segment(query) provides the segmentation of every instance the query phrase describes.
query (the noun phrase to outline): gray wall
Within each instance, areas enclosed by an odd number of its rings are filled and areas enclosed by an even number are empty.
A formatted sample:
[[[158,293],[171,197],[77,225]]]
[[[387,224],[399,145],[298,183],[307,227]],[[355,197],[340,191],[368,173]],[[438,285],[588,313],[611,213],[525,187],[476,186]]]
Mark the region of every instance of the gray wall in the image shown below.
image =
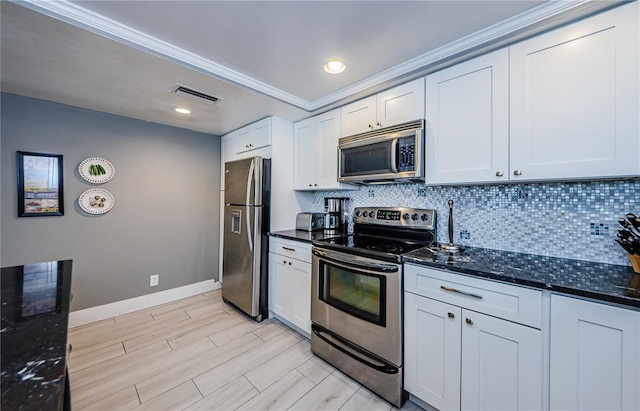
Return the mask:
[[[218,279],[220,148],[220,139],[215,136],[4,93],[1,102],[1,265],[6,266],[60,259],[74,259],[72,291],[74,295],[71,309],[76,310],[122,300],[211,279]],[[65,216],[17,218],[16,150],[63,154],[64,174]],[[115,178],[102,185],[92,185],[81,179],[77,170],[79,163],[87,157],[106,157],[116,168]],[[77,204],[78,197],[86,190],[96,186],[112,192],[115,199],[114,208],[107,213],[99,216],[85,214]],[[150,274],[160,274],[159,287],[149,288]]]

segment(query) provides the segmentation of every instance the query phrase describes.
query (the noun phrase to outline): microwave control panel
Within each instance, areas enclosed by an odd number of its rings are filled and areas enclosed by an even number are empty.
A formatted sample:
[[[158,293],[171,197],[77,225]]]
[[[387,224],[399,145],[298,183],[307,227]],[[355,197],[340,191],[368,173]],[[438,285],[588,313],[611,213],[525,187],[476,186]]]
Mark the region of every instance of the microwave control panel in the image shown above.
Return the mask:
[[[415,171],[415,136],[409,137],[398,138],[398,161],[397,168],[398,172]]]

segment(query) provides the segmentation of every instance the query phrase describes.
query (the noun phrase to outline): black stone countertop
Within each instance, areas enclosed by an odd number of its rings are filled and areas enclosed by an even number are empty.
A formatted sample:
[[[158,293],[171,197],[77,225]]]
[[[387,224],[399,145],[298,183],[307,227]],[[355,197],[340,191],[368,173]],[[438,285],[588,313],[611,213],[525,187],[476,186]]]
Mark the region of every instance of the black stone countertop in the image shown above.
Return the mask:
[[[314,241],[320,240],[328,237],[325,235],[323,230],[316,230],[311,232],[302,230],[287,230],[283,231],[270,232],[270,236],[310,243]]]
[[[59,410],[63,407],[65,383],[66,355],[72,260],[66,260],[1,268],[1,386],[2,394],[1,409],[6,410]]]
[[[465,247],[461,253],[446,253],[435,247],[425,247],[404,255],[402,261],[489,279],[590,298],[640,308],[640,299],[629,296],[629,286],[634,273],[630,266],[616,265],[503,251],[470,247]]]

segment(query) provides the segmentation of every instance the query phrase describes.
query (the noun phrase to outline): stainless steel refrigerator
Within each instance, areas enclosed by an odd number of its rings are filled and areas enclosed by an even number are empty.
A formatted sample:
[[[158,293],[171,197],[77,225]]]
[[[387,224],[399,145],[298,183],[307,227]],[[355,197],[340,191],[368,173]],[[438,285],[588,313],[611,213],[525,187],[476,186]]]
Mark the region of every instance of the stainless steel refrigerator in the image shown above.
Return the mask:
[[[238,308],[259,322],[268,317],[268,238],[270,206],[271,160],[259,156],[225,163],[225,168],[223,264],[223,278],[222,295],[224,300]]]

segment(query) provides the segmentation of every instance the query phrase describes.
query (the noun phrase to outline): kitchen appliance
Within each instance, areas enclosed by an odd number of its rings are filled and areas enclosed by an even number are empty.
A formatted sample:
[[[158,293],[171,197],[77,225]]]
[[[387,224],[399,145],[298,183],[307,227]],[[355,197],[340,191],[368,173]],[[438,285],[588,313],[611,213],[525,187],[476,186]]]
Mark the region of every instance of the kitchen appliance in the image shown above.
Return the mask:
[[[384,128],[339,139],[338,152],[338,181],[359,184],[375,184],[401,182],[424,182],[424,119],[391,127]]]
[[[312,324],[311,347],[313,352],[370,389],[397,407],[401,407],[406,398],[403,388],[403,376],[402,255],[425,246],[434,246],[436,239],[436,210],[395,207],[391,208],[357,207],[353,214],[354,234],[328,238],[314,242],[312,249],[312,291],[311,314]]]
[[[268,238],[270,207],[271,160],[260,158],[259,156],[225,163],[225,194],[223,260],[223,279],[222,296],[224,301],[231,304],[259,322],[268,317],[267,295],[268,251]]]
[[[347,219],[345,213],[347,209],[347,203],[350,198],[344,197],[331,197],[325,198],[324,205],[325,210],[324,217],[324,229],[326,234],[334,235],[337,234],[345,234],[347,231]]]
[[[296,219],[296,230],[313,231],[325,228],[324,227],[324,213],[317,213],[303,212],[297,214]]]

